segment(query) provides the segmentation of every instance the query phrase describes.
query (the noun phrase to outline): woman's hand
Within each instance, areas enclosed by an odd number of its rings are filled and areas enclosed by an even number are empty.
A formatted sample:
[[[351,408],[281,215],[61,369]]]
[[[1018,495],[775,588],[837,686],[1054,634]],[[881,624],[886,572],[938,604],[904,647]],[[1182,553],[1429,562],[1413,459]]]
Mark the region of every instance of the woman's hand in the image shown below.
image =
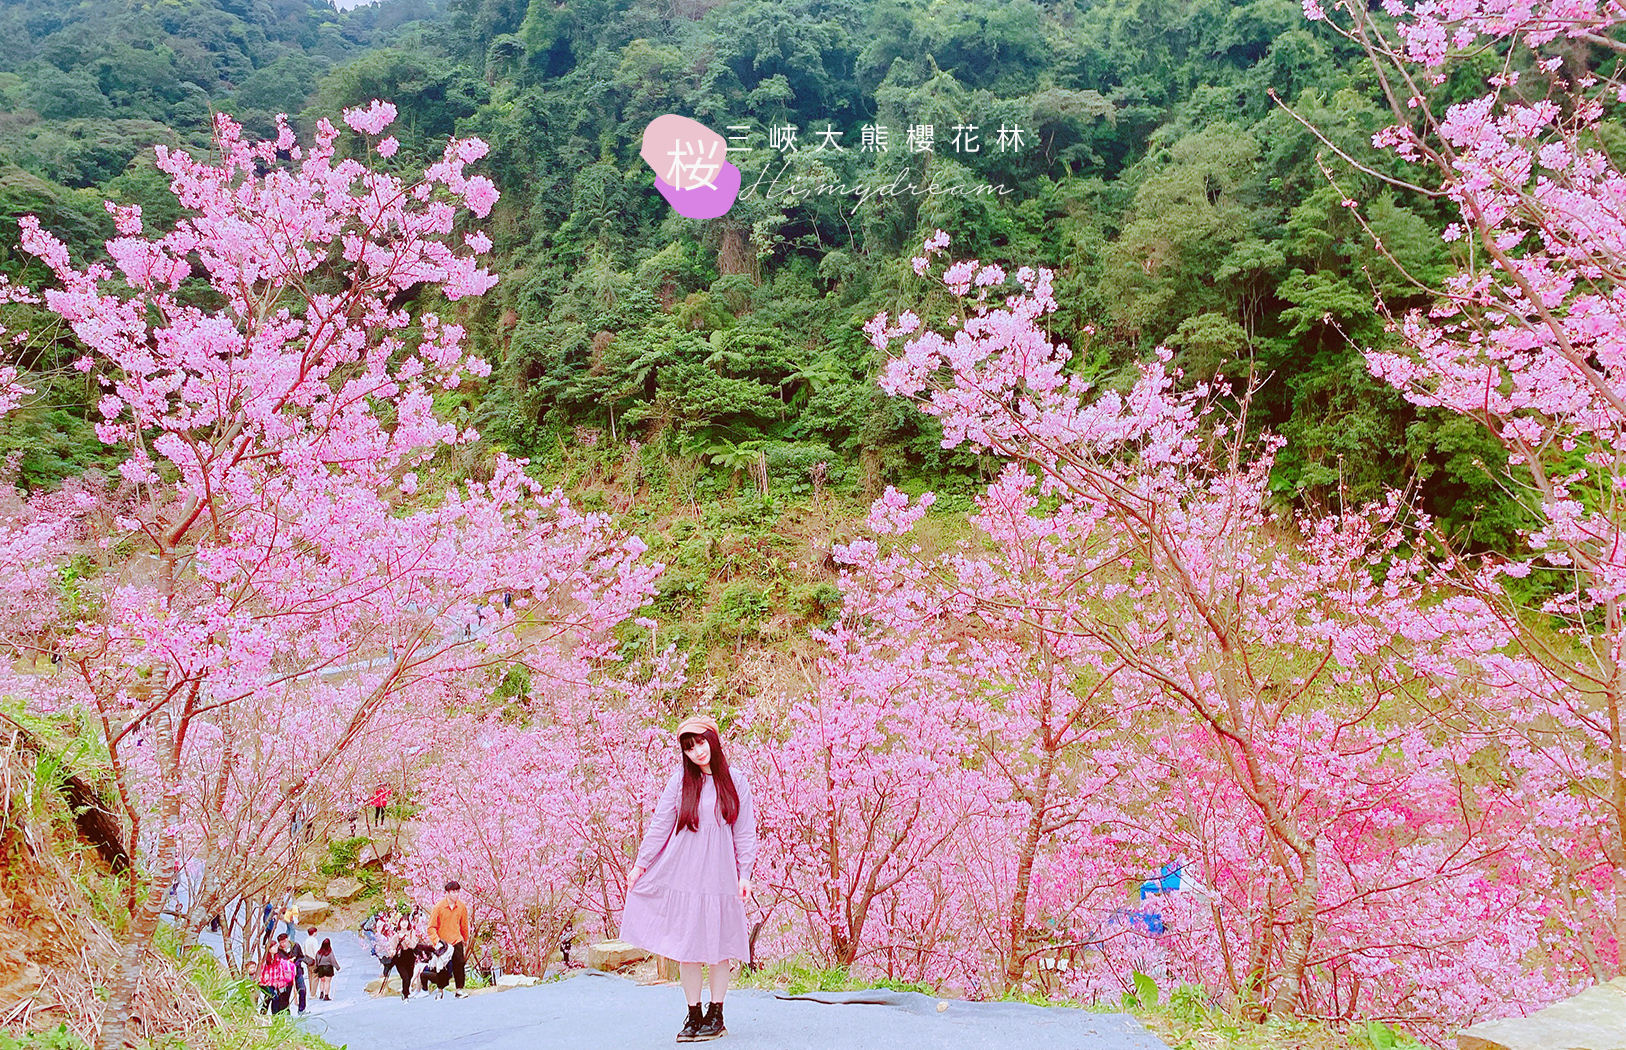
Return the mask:
[[[629,874],[627,886],[629,893],[643,873],[644,869],[635,865],[631,870]]]
[[[739,880],[739,891],[741,902],[749,902],[753,887],[751,880],[747,878],[743,878]]]

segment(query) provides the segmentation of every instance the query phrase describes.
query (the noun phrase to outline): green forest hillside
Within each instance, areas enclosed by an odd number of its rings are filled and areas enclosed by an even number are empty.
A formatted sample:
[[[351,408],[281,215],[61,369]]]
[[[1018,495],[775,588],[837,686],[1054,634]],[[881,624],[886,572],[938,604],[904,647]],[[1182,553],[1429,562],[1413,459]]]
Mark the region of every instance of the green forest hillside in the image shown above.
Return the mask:
[[[1154,1010],[1161,995],[1178,1045],[1401,1047],[1400,1024],[1437,1046],[1484,1019],[1531,1012],[1626,973],[1626,296],[1625,184],[1626,8],[1590,14],[1555,0],[1514,12],[1289,0],[391,0],[346,11],[317,0],[20,0],[0,15],[0,504],[0,695],[10,796],[0,846],[67,889],[26,902],[27,951],[0,942],[0,1000],[63,944],[84,961],[54,1008],[105,1050],[168,1010],[166,1047],[295,1046],[283,1033],[206,1036],[210,976],[149,962],[218,923],[238,1006],[286,1004],[287,961],[266,953],[267,923],[301,896],[405,917],[461,882],[482,925],[463,937],[474,964],[537,978],[576,948],[619,936],[674,957],[770,964],[752,980]],[[678,782],[726,789],[723,731],[739,759],[738,856],[693,883],[661,866]],[[691,220],[672,207],[652,123],[675,113],[727,141],[744,189],[724,216]],[[641,936],[645,897],[673,918],[699,907],[712,944]],[[110,867],[108,882],[66,870],[69,809]],[[410,982],[412,939],[383,948]],[[690,713],[715,717],[697,750]]]
[[[491,442],[549,463],[578,427],[694,460],[702,491],[729,491],[755,468],[768,488],[848,487],[862,495],[888,483],[972,492],[980,465],[940,450],[933,423],[877,391],[862,322],[921,294],[908,260],[934,228],[951,233],[956,253],[1058,270],[1055,336],[1081,350],[1081,366],[1121,384],[1154,345],[1168,344],[1189,380],[1258,378],[1252,422],[1287,436],[1274,481],[1280,497],[1321,507],[1374,497],[1385,486],[1422,482],[1429,508],[1472,544],[1503,546],[1517,522],[1497,493],[1498,455],[1478,432],[1419,413],[1367,375],[1357,349],[1385,338],[1374,297],[1402,310],[1447,266],[1437,205],[1354,171],[1303,125],[1370,161],[1369,135],[1384,124],[1369,74],[1344,42],[1305,19],[1294,0],[1071,0],[1067,2],[578,0],[395,0],[342,14],[313,0],[87,0],[73,7],[33,0],[0,9],[11,47],[0,60],[0,238],[10,252],[17,216],[31,210],[85,251],[110,233],[102,198],[146,204],[163,220],[163,187],[147,156],[153,142],[205,147],[209,110],[226,110],[263,135],[283,110],[307,133],[317,117],[378,97],[401,107],[402,167],[422,163],[451,132],[485,137],[503,199],[490,224],[504,280],[469,319],[479,348],[498,365],[487,389],[464,391],[463,413]],[[747,191],[724,218],[699,222],[675,215],[637,154],[645,125],[666,111],[691,116],[733,137]],[[5,440],[22,451],[24,479],[43,484],[96,458],[69,382]],[[1005,195],[795,193],[819,183],[1003,187]],[[1369,202],[1370,234],[1362,231],[1343,200]]]

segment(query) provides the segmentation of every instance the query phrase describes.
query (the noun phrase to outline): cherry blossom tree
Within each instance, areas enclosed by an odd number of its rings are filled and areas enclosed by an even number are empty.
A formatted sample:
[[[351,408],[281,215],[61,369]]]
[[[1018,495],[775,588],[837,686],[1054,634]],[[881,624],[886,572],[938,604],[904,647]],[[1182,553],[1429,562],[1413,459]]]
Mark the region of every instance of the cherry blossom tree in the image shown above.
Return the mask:
[[[282,899],[290,888],[308,876],[314,850],[321,850],[379,780],[398,780],[400,764],[413,772],[430,762],[445,727],[463,725],[465,712],[485,707],[485,692],[476,684],[438,698],[425,691],[413,691],[412,703],[387,701],[372,715],[359,741],[338,751],[315,776],[309,775],[309,760],[342,734],[351,711],[318,688],[293,691],[285,697],[251,695],[224,707],[193,729],[191,745],[183,753],[181,812],[184,816],[178,843],[175,918],[185,937],[200,932],[219,916],[228,964],[254,960],[262,927],[259,902]]]
[[[398,868],[413,900],[434,901],[446,879],[455,877],[463,886],[480,927],[492,930],[506,970],[541,975],[577,912],[589,877],[577,818],[592,800],[578,779],[576,742],[565,724],[555,727],[519,727],[496,720],[477,728],[463,746],[425,771],[416,788],[426,804],[418,819],[411,851]]]
[[[782,711],[763,701],[750,714],[767,738],[757,748],[759,822],[763,844],[756,881],[790,912],[792,935],[775,939],[780,951],[804,951],[828,965],[876,969],[881,958],[888,976],[924,979],[936,971],[937,953],[917,935],[922,903],[941,902],[925,883],[932,869],[946,862],[954,838],[991,834],[981,776],[972,766],[983,713],[976,696],[959,689],[953,644],[928,632],[895,635],[878,645],[854,627],[868,617],[875,594],[860,594],[860,579],[844,575],[842,619],[820,635],[828,654],[817,663],[817,688]]]
[[[465,721],[444,729],[415,789],[423,804],[413,823],[411,849],[393,865],[416,900],[433,901],[448,878],[457,878],[470,899],[477,927],[489,933],[509,971],[541,974],[567,934],[576,940],[613,934],[625,896],[626,876],[663,784],[677,758],[675,738],[658,714],[684,683],[681,658],[669,650],[644,663],[572,682],[552,681],[519,700],[520,709],[472,725]],[[651,631],[655,623],[639,618]]]
[[[958,757],[926,781],[937,809],[955,816],[961,850],[991,847],[967,865],[989,877],[959,905],[961,912],[997,902],[996,912],[975,925],[999,931],[990,947],[1001,961],[990,981],[974,967],[962,967],[964,980],[1012,987],[1022,982],[1034,941],[1029,904],[1035,876],[1053,840],[1080,820],[1089,803],[1117,773],[1077,760],[1114,709],[1097,698],[1122,667],[1067,624],[1052,618],[1045,598],[1053,581],[1069,578],[1062,565],[1081,553],[1052,541],[1054,525],[1041,525],[1015,487],[1003,483],[990,488],[970,522],[993,541],[990,555],[958,554],[943,567],[922,567],[915,544],[883,552],[876,540],[848,544],[835,552],[849,567],[842,579],[844,614],[851,638],[826,671],[825,680],[847,694],[869,691],[876,702],[907,718],[907,737],[931,741],[946,731]],[[920,680],[910,691],[925,690],[942,728],[908,709],[900,684],[856,661],[879,642],[856,627],[868,623],[887,624],[885,644],[909,656],[888,668],[893,676],[905,669]],[[929,494],[912,506],[902,494],[890,489],[873,507],[869,524],[877,537],[906,533],[934,500]],[[976,577],[979,587],[942,587],[938,572]],[[976,765],[975,778],[944,776],[952,768]],[[968,794],[998,800],[997,804],[954,802]],[[877,684],[860,688],[855,682],[863,675]]]
[[[292,807],[333,780],[384,710],[455,712],[458,698],[495,669],[524,665],[536,681],[580,682],[614,652],[613,629],[646,602],[659,567],[643,561],[644,546],[529,479],[522,462],[494,456],[487,476],[420,493],[421,476],[449,449],[476,439],[435,417],[433,394],[489,369],[463,348],[463,328],[429,308],[413,316],[398,301],[427,287],[449,303],[485,292],[497,280],[478,263],[491,240],[466,228],[462,208],[484,217],[498,194],[489,179],[466,171],[486,150],[478,140],[457,140],[413,182],[337,155],[338,130],[323,120],[311,145],[301,145],[283,122],[277,140],[250,144],[226,117],[216,122],[213,157],[156,150],[185,214],[172,230],[146,237],[138,208],[110,206],[119,235],[106,244],[110,263],[77,268],[62,245],[32,219],[22,220],[23,246],[51,269],[58,285],[37,293],[88,348],[77,366],[102,382],[100,438],[126,448],[111,533],[83,529],[85,513],[36,507],[5,536],[5,600],[38,594],[40,565],[59,566],[75,542],[98,549],[104,571],[85,581],[85,611],[61,615],[50,631],[8,632],[7,644],[26,654],[49,647],[63,663],[56,675],[10,676],[3,686],[42,710],[84,709],[99,731],[134,854],[148,877],[131,882],[131,925],[97,1043],[105,1050],[124,1045],[131,997],[172,876],[191,851],[239,850],[207,832],[212,805],[258,815],[268,828],[289,827]],[[344,118],[371,141],[395,118],[394,106],[377,102]],[[267,792],[255,778],[267,752],[285,756]],[[257,751],[244,741],[268,732],[276,746]],[[46,540],[30,560],[15,553],[34,538]],[[385,137],[372,150],[388,158],[395,141]],[[251,724],[250,711],[286,717]]]
[[[1513,638],[1506,620],[1480,598],[1459,593],[1412,538],[1407,510],[1398,500],[1335,518],[1284,520],[1268,509],[1267,476],[1276,440],[1249,443],[1213,389],[1179,390],[1159,357],[1128,393],[1093,390],[1039,323],[1053,306],[1048,272],[1020,270],[1015,293],[992,300],[1006,273],[971,261],[948,265],[941,279],[964,307],[943,335],[912,315],[876,317],[867,330],[880,350],[902,340],[881,381],[942,420],[945,444],[994,453],[1010,463],[980,502],[978,542],[937,560],[895,556],[884,564],[893,612],[873,615],[883,635],[921,622],[920,608],[935,607],[979,648],[966,686],[1018,697],[1024,687],[1059,703],[1001,705],[1031,712],[1001,736],[1040,777],[1012,778],[1011,800],[1031,802],[1045,770],[1065,768],[1075,780],[1057,793],[1053,814],[1093,823],[1067,847],[1075,857],[1117,851],[1120,901],[1160,858],[1190,857],[1210,885],[1209,907],[1170,907],[1172,932],[1224,964],[1192,975],[1277,1013],[1471,1019],[1506,994],[1541,1003],[1567,988],[1568,974],[1533,964],[1558,952],[1540,920],[1547,871],[1527,855],[1510,865],[1501,854],[1527,827],[1526,797],[1470,774],[1498,742],[1478,727],[1486,710],[1497,728],[1525,716],[1501,680],[1533,670],[1505,653]],[[1014,985],[1037,918],[1013,895],[1005,980]],[[1471,901],[1446,921],[1425,920],[1403,902],[1438,891]],[[876,505],[892,531],[906,530],[922,511],[895,496]],[[936,236],[915,266],[924,275],[947,238]],[[1080,936],[1079,944],[1099,943],[1112,914]],[[1065,730],[1078,733],[1047,764],[1046,751]]]
[[[1510,491],[1533,525],[1501,577],[1474,586],[1512,624],[1531,617],[1519,597],[1536,594],[1543,621],[1515,635],[1538,672],[1509,675],[1503,686],[1546,710],[1541,732],[1521,735],[1528,766],[1546,763],[1562,790],[1585,802],[1570,815],[1571,842],[1554,835],[1542,846],[1569,869],[1560,885],[1594,977],[1626,973],[1626,671],[1621,664],[1626,630],[1626,516],[1619,496],[1626,483],[1626,361],[1623,357],[1626,183],[1605,140],[1625,98],[1619,5],[1590,2],[1459,0],[1448,3],[1386,4],[1388,20],[1355,3],[1305,4],[1306,13],[1366,49],[1395,118],[1373,141],[1414,166],[1415,191],[1444,198],[1459,211],[1444,237],[1459,248],[1459,265],[1429,311],[1389,318],[1398,346],[1367,348],[1370,368],[1418,405],[1447,409],[1481,423],[1508,451]],[[1493,55],[1484,95],[1451,104],[1441,102],[1448,76]]]

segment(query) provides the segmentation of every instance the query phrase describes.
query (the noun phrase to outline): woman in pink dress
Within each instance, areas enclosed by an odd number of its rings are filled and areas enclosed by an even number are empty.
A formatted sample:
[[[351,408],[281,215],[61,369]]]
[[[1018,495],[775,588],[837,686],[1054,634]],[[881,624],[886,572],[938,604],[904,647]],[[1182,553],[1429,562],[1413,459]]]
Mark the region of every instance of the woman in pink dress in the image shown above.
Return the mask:
[[[683,763],[666,784],[630,874],[621,930],[621,939],[677,962],[689,1012],[677,1042],[705,1041],[726,1034],[722,1010],[733,961],[749,958],[749,935],[744,905],[751,892],[750,876],[757,848],[756,821],[748,783],[730,771],[713,718],[692,715],[677,728]],[[702,964],[710,965],[711,1003],[701,1012]]]

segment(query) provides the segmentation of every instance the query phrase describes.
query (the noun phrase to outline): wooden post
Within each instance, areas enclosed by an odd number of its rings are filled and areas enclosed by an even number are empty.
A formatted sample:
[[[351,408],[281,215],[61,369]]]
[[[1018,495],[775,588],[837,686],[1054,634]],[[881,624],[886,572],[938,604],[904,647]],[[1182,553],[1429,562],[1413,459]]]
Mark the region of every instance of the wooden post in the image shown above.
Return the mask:
[[[666,957],[656,955],[656,970],[657,978],[663,982],[675,982],[679,980],[679,965],[677,961]]]

